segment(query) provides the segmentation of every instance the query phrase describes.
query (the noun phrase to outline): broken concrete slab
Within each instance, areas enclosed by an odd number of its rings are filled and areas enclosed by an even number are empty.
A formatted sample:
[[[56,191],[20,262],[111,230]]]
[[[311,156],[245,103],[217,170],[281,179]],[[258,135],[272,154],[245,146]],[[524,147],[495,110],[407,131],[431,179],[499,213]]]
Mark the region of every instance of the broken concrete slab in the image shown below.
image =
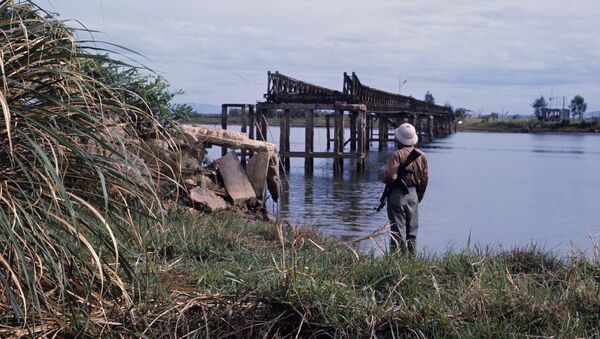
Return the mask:
[[[267,186],[273,200],[273,201],[277,202],[281,191],[281,185],[279,173],[279,158],[278,154],[272,154],[269,160],[269,165],[267,173]]]
[[[248,161],[246,168],[246,172],[253,188],[255,192],[257,199],[262,200],[264,199],[265,186],[266,182],[270,156],[267,152],[260,152],[254,154]]]
[[[190,190],[189,193],[190,200],[194,203],[199,205],[203,210],[210,212],[226,209],[228,208],[226,201],[222,198],[218,196],[212,191],[204,187],[197,186]]]
[[[235,205],[244,206],[246,202],[252,199],[256,199],[256,195],[252,186],[235,152],[229,152],[228,154],[216,161],[220,173],[223,178],[225,187],[229,195],[232,199]]]
[[[276,153],[276,146],[271,143],[249,139],[245,133],[237,132],[233,131],[207,127],[196,125],[182,125],[182,128],[191,136],[195,138],[198,142],[203,143],[229,147],[230,148],[241,149],[258,152],[266,152],[270,154]]]

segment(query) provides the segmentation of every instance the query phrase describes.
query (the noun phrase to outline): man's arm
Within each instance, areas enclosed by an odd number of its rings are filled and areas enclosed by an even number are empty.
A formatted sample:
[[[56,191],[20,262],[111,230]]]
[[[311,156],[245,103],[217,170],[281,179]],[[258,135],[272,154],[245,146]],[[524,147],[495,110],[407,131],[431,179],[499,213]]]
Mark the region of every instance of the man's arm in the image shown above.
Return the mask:
[[[422,166],[423,166],[420,181],[420,183],[417,188],[418,201],[421,202],[424,196],[427,187],[428,181],[428,166],[426,157],[423,155],[421,156]]]
[[[385,175],[384,176],[382,181],[387,184],[391,184],[392,183],[396,180],[399,166],[400,166],[400,160],[399,162],[398,152],[395,152],[390,159],[387,166]]]

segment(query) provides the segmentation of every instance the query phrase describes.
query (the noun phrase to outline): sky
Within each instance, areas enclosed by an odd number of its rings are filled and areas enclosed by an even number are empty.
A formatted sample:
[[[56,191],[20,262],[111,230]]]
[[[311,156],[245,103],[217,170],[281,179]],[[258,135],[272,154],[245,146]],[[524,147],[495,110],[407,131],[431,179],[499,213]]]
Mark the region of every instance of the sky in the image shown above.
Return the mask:
[[[35,3],[58,14],[61,18],[97,31],[93,38],[124,46],[145,56],[136,58],[165,77],[173,88],[185,91],[175,101],[219,105],[223,103],[253,103],[261,101],[267,86],[267,71],[277,71],[295,78],[342,91],[343,72],[356,72],[362,83],[371,87],[421,98],[430,90],[438,104],[449,104],[483,113],[528,114],[532,112],[531,104],[539,95],[559,97],[567,97],[567,102],[575,95],[582,95],[588,104],[588,111],[600,111],[600,1],[594,0],[527,0],[457,0],[453,1],[431,0],[253,0],[170,0],[42,0]]]

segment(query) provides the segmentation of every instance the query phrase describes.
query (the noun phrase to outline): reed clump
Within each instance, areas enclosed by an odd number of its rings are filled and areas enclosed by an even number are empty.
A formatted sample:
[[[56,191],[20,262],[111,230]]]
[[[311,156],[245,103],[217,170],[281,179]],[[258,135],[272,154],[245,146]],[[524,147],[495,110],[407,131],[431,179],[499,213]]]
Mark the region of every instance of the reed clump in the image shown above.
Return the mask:
[[[168,145],[174,145],[170,137],[148,106],[133,104],[131,90],[104,82],[91,71],[98,62],[125,65],[96,52],[101,48],[98,42],[77,40],[76,31],[30,2],[0,1],[0,186],[0,331],[0,335],[38,335],[71,334],[104,324],[119,313],[123,317],[134,302],[139,286],[129,251],[141,243],[144,230],[139,228],[136,219],[141,216],[160,220],[162,212],[157,183],[175,180],[175,175],[166,175],[144,162],[143,157],[150,158],[143,146],[148,134]],[[121,246],[125,241],[133,247]]]

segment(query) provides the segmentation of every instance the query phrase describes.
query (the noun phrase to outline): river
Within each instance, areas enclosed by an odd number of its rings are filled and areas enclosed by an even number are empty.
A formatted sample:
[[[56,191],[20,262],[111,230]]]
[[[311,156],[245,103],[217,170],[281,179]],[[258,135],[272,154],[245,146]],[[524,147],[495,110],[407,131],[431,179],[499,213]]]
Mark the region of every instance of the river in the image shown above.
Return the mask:
[[[593,241],[600,239],[600,136],[593,135],[480,133],[458,133],[422,146],[428,158],[430,177],[429,185],[424,199],[420,206],[420,225],[418,237],[418,250],[436,254],[463,249],[467,246],[489,247],[495,250],[509,250],[517,247],[536,246],[563,256],[580,250],[592,255]],[[284,182],[284,192],[279,205],[269,202],[269,208],[295,225],[317,228],[325,233],[347,241],[364,238],[387,223],[386,211],[375,213],[373,209],[377,204],[384,185],[377,180],[394,148],[378,153],[376,143],[372,143],[372,150],[367,154],[365,174],[357,175],[353,160],[345,160],[344,173],[339,178],[332,174],[333,159],[315,159],[314,175],[304,175],[303,159],[292,159],[290,173],[282,178]],[[379,253],[387,247],[387,234],[374,239],[357,242],[362,250]],[[304,128],[291,128],[291,151],[304,150]],[[315,151],[325,151],[325,129],[317,128],[315,132]],[[278,145],[278,128],[271,128],[270,140]],[[209,152],[209,157],[216,158],[221,155],[217,146]]]

